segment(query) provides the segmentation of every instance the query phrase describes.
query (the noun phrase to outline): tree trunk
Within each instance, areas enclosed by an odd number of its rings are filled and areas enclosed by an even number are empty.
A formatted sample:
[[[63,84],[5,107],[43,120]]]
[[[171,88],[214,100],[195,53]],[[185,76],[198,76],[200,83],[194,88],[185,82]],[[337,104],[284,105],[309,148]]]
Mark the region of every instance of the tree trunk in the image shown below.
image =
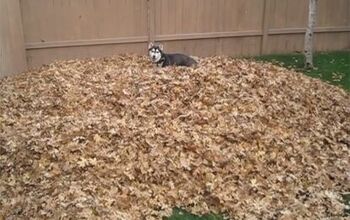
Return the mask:
[[[316,23],[317,4],[318,0],[309,0],[309,9],[308,24],[305,36],[305,43],[304,47],[305,59],[305,68],[311,69],[314,67],[313,62],[313,35],[314,27]]]

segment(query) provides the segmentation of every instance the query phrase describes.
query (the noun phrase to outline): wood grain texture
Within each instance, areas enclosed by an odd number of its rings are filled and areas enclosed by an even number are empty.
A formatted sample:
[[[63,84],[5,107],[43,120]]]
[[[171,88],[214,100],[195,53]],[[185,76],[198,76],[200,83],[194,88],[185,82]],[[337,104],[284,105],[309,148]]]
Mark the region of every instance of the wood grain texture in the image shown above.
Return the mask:
[[[167,51],[172,51],[188,53],[194,55],[213,55],[217,54],[232,55],[255,55],[278,52],[285,53],[302,50],[303,44],[303,37],[307,22],[308,1],[302,0],[266,0],[267,5],[261,0],[73,0],[20,0],[24,27],[25,44],[27,49],[29,66],[35,66],[55,59],[66,59],[73,57],[101,56],[129,52],[146,54],[148,38],[164,43]],[[317,17],[315,46],[316,50],[324,48],[328,50],[349,48],[350,36],[350,0],[320,0]],[[148,19],[147,6],[151,7],[151,19]]]
[[[271,11],[270,13],[271,4],[271,0],[264,0],[264,6],[262,20],[263,18],[262,29],[262,37],[261,42],[260,53],[261,55],[265,53],[267,45],[268,37],[269,33],[270,17]]]
[[[2,77],[20,72],[26,69],[26,61],[24,43],[21,17],[19,4],[19,0],[0,0],[0,79]]]

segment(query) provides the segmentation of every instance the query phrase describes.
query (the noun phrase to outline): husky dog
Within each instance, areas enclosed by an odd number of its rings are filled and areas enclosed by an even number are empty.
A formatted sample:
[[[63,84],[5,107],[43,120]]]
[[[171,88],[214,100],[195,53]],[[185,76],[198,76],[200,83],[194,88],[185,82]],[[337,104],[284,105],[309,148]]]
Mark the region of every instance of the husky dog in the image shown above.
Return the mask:
[[[149,45],[148,50],[149,56],[151,59],[153,63],[157,64],[158,67],[163,67],[176,65],[174,66],[185,66],[189,67],[198,65],[197,64],[197,62],[192,58],[186,55],[182,54],[167,54],[163,52],[163,45],[156,45],[151,42]]]

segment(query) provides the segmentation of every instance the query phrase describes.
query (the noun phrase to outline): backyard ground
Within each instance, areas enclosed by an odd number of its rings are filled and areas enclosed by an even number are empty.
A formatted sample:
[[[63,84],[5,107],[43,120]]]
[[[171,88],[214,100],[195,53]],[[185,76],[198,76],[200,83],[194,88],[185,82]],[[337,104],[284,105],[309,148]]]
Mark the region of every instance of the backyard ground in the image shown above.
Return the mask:
[[[328,83],[341,87],[346,90],[350,92],[350,51],[337,51],[333,52],[319,52],[314,55],[314,62],[315,68],[312,70],[308,70],[304,69],[304,55],[299,53],[295,54],[281,54],[267,55],[256,57],[254,57],[255,60],[269,62],[285,67],[289,69],[293,69],[297,71],[302,72],[306,75],[314,78],[318,78]],[[220,215],[208,214],[201,217],[194,215],[183,210],[178,209],[174,209],[173,214],[168,220],[219,220],[223,219]],[[346,204],[350,205],[350,195],[348,194],[343,196]],[[349,211],[346,211],[349,215]]]
[[[291,69],[295,69],[297,71],[303,72],[305,75],[321,79],[327,82],[341,87],[349,91],[350,91],[350,51],[337,51],[333,52],[319,52],[314,55],[314,61],[315,69],[311,70],[304,70],[304,58],[303,54],[293,54],[271,55],[266,55],[253,58],[257,60],[271,62],[278,65]]]
[[[349,192],[348,175],[350,148],[350,94],[343,89],[306,76],[301,73],[274,65],[248,60],[225,57],[210,57],[201,59],[198,68],[169,67],[160,69],[154,68],[147,57],[134,55],[121,55],[108,58],[59,61],[28,72],[0,80],[0,219],[135,219],[160,219],[169,215],[171,220],[217,220],[221,218],[211,214],[199,216],[211,212],[226,215],[233,219],[326,219],[344,216],[344,205],[341,200],[341,196]],[[179,206],[185,210],[172,209]]]

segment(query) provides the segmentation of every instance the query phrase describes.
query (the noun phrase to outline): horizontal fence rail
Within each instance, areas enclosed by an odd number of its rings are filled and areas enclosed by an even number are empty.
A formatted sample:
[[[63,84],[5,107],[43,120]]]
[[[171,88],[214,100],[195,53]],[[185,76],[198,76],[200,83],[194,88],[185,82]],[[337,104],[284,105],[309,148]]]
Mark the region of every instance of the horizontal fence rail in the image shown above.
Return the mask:
[[[39,42],[27,43],[25,46],[27,50],[34,49],[52,48],[63,47],[90,46],[95,45],[120,44],[143,43],[148,42],[148,36],[141,36],[139,37],[111,38],[107,39],[99,39],[77,40],[66,41],[50,42]],[[258,36],[262,36],[263,32],[259,30],[254,30],[250,31],[243,31],[221,32],[197,33],[188,34],[184,34],[162,35],[155,36],[155,41],[168,41],[191,40],[219,38],[244,37]],[[267,35],[275,35],[298,34],[305,34],[306,30],[305,28],[281,28],[279,29],[272,29],[268,31]],[[314,30],[315,33],[329,33],[350,32],[350,27],[319,27]]]
[[[198,56],[223,55],[240,56],[279,53],[285,53],[303,50],[304,37],[307,21],[308,0],[127,0],[77,0],[73,1],[61,0],[0,0],[4,2],[16,2],[19,12],[18,16],[22,22],[15,27],[22,27],[22,43],[23,53],[29,67],[34,67],[60,59],[109,56],[120,53],[132,53],[145,54],[147,50],[147,42],[152,41],[158,41],[163,43],[167,52],[181,52]],[[319,0],[317,19],[317,26],[315,30],[315,50],[335,50],[350,49],[350,0]],[[17,64],[11,62],[12,67]],[[8,35],[6,39],[12,39]]]

